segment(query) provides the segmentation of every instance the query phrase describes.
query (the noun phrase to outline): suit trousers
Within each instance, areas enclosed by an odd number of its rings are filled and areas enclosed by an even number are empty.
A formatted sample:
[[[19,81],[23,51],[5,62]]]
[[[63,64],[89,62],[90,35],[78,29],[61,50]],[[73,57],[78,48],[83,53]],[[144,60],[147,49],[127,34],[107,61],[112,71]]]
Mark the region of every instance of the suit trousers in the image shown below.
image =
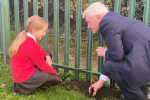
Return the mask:
[[[122,92],[125,97],[125,98],[129,99],[133,99],[142,97],[144,94],[140,88],[140,87],[135,88],[131,87],[130,87],[121,74],[119,68],[119,66],[121,62],[115,62],[110,60],[106,60],[103,67],[102,74],[107,76],[115,81],[120,88]],[[134,79],[133,80],[134,82]]]

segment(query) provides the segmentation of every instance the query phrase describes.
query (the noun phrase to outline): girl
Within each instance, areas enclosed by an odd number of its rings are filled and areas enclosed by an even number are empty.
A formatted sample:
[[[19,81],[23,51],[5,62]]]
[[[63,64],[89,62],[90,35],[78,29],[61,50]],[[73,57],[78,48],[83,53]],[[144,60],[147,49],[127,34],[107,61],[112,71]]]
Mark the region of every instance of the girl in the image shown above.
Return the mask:
[[[26,31],[22,31],[17,37],[14,41],[10,48],[9,53],[9,54],[11,58],[11,69],[12,77],[14,82],[14,86],[12,88],[13,93],[20,94],[31,94],[33,90],[34,90],[39,87],[42,88],[52,86],[59,84],[61,80],[60,76],[58,76],[56,71],[55,70],[51,68],[52,64],[51,58],[47,53],[42,50],[40,46],[36,43],[36,39],[41,40],[42,38],[45,34],[45,32],[48,26],[48,23],[42,18],[36,15],[34,15],[27,19],[26,24]]]

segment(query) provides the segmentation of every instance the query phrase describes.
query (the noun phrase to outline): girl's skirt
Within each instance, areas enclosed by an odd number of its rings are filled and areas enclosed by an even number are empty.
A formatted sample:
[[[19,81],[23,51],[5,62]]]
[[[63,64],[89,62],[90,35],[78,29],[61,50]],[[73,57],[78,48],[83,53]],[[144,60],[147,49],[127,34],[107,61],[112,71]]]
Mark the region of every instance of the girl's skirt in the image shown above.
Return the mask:
[[[32,92],[33,91],[39,87],[47,81],[49,73],[45,72],[40,71],[42,70],[37,69],[35,73],[27,80],[21,83],[15,83],[14,81],[14,86],[12,88],[12,92],[18,94],[31,94]]]

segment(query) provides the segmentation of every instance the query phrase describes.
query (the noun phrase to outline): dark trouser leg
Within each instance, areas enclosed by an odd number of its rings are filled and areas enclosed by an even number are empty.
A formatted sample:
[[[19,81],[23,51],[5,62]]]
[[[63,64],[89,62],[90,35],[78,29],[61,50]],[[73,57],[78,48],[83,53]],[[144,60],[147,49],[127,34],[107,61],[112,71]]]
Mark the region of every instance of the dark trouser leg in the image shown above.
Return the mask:
[[[147,95],[143,95],[142,97],[134,99],[135,100],[150,100],[145,96]]]
[[[61,81],[61,80],[60,76],[55,74],[49,73],[49,75],[47,81],[40,87],[45,87],[54,86],[60,83]]]
[[[146,95],[149,100],[150,98],[150,92],[147,86],[145,85],[141,86],[140,88],[145,95]]]
[[[118,85],[123,93],[124,96],[128,99],[139,98],[143,96],[144,96],[144,94],[141,90],[140,88],[133,88],[128,85],[122,76],[119,70],[119,62],[115,62],[108,60],[107,60],[104,65],[102,72],[102,74],[106,75],[115,81]]]
[[[150,100],[150,92],[147,86],[148,85],[144,85],[140,87],[140,88],[144,94],[144,95],[146,95],[141,98],[137,98],[140,100],[144,100],[144,98],[147,100],[147,99]],[[123,96],[125,95],[120,95]]]
[[[141,86],[140,88],[146,96],[147,94],[148,96],[149,91],[150,92],[147,86],[145,85]]]

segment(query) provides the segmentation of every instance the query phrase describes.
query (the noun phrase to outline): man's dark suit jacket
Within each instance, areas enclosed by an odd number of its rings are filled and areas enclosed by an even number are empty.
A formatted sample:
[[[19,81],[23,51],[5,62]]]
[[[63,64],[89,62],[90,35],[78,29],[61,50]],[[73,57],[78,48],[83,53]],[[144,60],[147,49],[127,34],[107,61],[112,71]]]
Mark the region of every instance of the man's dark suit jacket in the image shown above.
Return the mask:
[[[118,62],[120,72],[126,82],[132,87],[138,87],[144,85],[149,82],[150,82],[150,27],[140,21],[119,15],[111,11],[104,16],[99,25],[100,32],[108,48],[109,49],[105,52],[105,56],[107,60],[112,60],[110,61]],[[105,72],[101,71],[103,72],[101,73],[105,75]]]

